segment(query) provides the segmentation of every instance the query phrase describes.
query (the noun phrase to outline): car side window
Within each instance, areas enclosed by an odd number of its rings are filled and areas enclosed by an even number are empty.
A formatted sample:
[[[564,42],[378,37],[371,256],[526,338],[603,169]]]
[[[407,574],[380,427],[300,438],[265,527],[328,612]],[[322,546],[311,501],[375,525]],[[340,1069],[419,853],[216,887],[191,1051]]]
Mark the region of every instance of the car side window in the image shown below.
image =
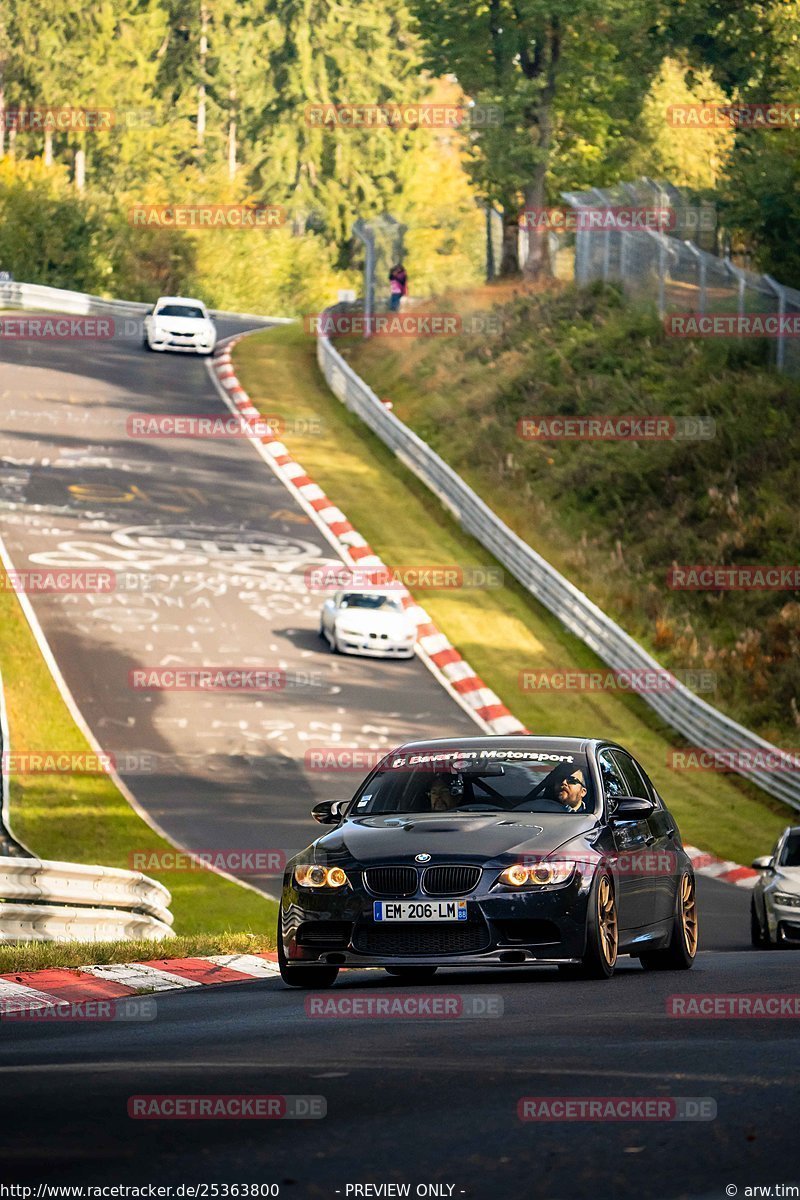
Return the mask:
[[[626,789],[626,784],[623,777],[608,751],[601,751],[598,755],[598,763],[606,799],[614,801],[618,796],[629,794]]]
[[[626,753],[619,750],[614,750],[612,756],[625,782],[626,794],[636,798],[651,799],[645,782],[634,760]]]

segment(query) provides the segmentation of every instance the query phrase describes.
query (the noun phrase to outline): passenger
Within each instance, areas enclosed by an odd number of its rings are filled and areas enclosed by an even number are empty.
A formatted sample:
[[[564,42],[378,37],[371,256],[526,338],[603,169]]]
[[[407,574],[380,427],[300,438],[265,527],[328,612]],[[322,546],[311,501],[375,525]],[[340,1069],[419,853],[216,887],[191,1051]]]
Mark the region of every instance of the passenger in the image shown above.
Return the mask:
[[[430,792],[430,803],[431,811],[448,811],[458,806],[461,797],[451,793],[449,777],[437,775],[431,783]]]

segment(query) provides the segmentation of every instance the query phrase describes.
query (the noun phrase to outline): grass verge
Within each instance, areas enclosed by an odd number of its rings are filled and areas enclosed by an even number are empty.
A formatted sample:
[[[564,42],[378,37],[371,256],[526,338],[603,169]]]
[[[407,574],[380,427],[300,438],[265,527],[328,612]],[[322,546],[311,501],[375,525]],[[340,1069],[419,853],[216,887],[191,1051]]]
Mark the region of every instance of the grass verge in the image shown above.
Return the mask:
[[[518,673],[523,670],[599,669],[599,660],[507,575],[504,586],[494,589],[419,592],[418,599],[482,677],[529,728],[537,733],[606,736],[627,745],[643,762],[679,820],[684,839],[707,851],[744,863],[767,850],[792,814],[782,805],[746,784],[722,775],[673,770],[667,765],[669,753],[684,744],[634,695],[521,691]],[[297,326],[289,326],[248,337],[235,348],[235,361],[240,380],[261,412],[282,415],[298,432],[285,435],[291,451],[388,564],[497,566],[491,556],[461,529],[424,486],[330,393],[317,368],[314,342]]]
[[[129,868],[131,852],[168,850],[172,847],[138,816],[106,775],[12,775],[10,782],[11,821],[15,832],[39,858]],[[0,588],[0,666],[3,676],[12,747],[18,751],[89,751],[83,735],[76,727],[49,672],[14,592],[7,586]],[[149,872],[171,891],[176,933],[183,935],[243,932],[270,937],[276,921],[277,904],[206,869],[188,872]]]
[[[494,286],[442,299],[443,311],[467,311],[476,305],[493,310],[495,328],[478,336],[341,339],[338,348],[381,398],[391,398],[396,413],[458,472],[503,520],[671,670],[706,671],[714,690],[705,697],[739,722],[782,747],[800,749],[800,592],[787,581],[776,587],[685,590],[669,585],[669,567],[702,564],[729,567],[796,564],[800,559],[800,528],[795,511],[800,484],[799,382],[768,368],[765,340],[668,337],[654,309],[627,299],[618,288],[597,285],[585,289]],[[588,437],[539,440],[531,426],[548,417],[614,416],[632,413],[688,422],[696,436],[598,442]],[[697,438],[699,417],[707,422],[706,436]]]
[[[215,954],[260,953],[275,949],[274,932],[267,936],[240,933],[206,934],[171,937],[159,942],[144,940],[102,942],[89,944],[80,942],[48,943],[37,942],[0,946],[0,975],[57,968],[69,969],[89,965],[100,965],[202,956]]]

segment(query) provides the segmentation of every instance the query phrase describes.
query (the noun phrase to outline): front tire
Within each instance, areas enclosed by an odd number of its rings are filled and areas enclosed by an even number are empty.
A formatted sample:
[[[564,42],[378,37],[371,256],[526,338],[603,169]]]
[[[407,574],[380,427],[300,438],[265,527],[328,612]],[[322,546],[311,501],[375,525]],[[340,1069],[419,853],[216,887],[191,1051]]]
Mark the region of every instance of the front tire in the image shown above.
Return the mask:
[[[647,970],[689,970],[694,962],[698,945],[698,924],[695,881],[693,875],[685,874],[681,879],[676,892],[675,908],[670,940],[665,948],[644,953],[639,956],[643,968]]]
[[[587,948],[579,965],[565,964],[559,967],[559,972],[571,978],[592,979],[609,979],[613,975],[618,953],[619,930],[616,900],[612,878],[605,872],[595,878],[590,894],[587,917]]]
[[[282,917],[279,913],[277,935],[278,959],[281,978],[288,986],[308,990],[320,990],[332,987],[338,977],[338,968],[334,966],[318,966],[300,967],[289,964],[286,959],[283,946],[282,925]]]
[[[754,948],[763,949],[767,944],[767,937],[759,919],[754,897],[751,897],[750,916],[751,943]]]

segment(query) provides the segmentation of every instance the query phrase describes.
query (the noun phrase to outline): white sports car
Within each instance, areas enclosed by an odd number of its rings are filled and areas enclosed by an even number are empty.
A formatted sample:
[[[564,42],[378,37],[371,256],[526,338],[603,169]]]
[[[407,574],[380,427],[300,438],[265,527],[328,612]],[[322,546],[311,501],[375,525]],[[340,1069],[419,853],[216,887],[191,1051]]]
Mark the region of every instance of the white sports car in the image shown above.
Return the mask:
[[[319,633],[326,639],[334,652],[383,657],[413,658],[416,635],[416,626],[405,610],[399,596],[370,590],[361,592],[341,590],[322,604]]]
[[[174,296],[162,296],[144,319],[143,345],[149,350],[158,351],[174,350],[207,355],[213,352],[216,342],[216,328],[205,305],[200,300]]]
[[[751,865],[761,873],[754,887],[751,899],[751,941],[756,947],[772,947],[778,945],[800,944],[800,825],[786,828],[777,843],[772,855],[758,858]]]

